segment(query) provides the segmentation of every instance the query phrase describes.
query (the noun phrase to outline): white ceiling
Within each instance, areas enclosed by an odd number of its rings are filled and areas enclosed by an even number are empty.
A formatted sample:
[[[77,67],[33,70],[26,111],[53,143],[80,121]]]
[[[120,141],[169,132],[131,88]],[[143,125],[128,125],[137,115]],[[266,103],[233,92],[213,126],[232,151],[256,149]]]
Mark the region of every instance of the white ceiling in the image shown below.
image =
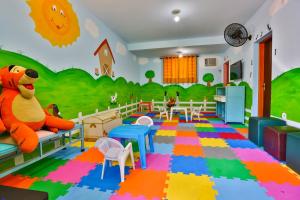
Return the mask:
[[[128,43],[132,43],[149,41],[164,40],[199,37],[217,36],[222,35],[225,28],[228,24],[235,22],[244,24],[266,0],[85,0],[80,2],[87,7],[109,27],[122,37]],[[174,24],[171,12],[174,9],[181,9],[181,21]]]
[[[180,47],[184,54],[208,54],[223,53],[228,46],[223,38],[223,32],[226,26],[234,22],[244,24],[266,0],[85,0],[80,2],[85,6],[110,28],[126,41],[130,51],[140,57],[157,57],[175,55]],[[180,9],[181,22],[177,23],[173,22],[173,15],[170,13],[175,9]]]
[[[178,55],[178,51],[186,55],[197,55],[210,54],[214,54],[223,53],[228,47],[228,45],[224,44],[219,44],[215,45],[207,45],[197,46],[178,48],[167,48],[151,49],[135,51],[132,51],[136,56],[141,57],[147,57],[151,58],[168,56],[173,55]]]

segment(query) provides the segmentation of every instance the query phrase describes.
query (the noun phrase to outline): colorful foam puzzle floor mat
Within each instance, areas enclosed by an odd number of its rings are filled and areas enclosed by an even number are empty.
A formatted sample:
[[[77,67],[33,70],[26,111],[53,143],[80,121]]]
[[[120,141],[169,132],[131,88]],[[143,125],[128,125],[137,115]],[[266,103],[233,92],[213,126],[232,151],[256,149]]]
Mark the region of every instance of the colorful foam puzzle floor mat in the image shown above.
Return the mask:
[[[300,199],[300,179],[298,175],[282,163],[279,162],[247,139],[247,127],[239,124],[225,124],[212,113],[201,113],[201,118],[186,123],[184,115],[179,113],[171,121],[160,119],[158,113],[137,113],[124,120],[123,124],[133,124],[138,117],[145,115],[149,116],[154,120],[153,132],[155,153],[147,153],[147,168],[144,170],[140,168],[139,156],[137,144],[133,141],[134,153],[136,164],[136,170],[131,169],[131,163],[128,162],[125,171],[126,175],[125,182],[121,183],[120,178],[119,166],[115,163],[106,168],[104,179],[100,179],[102,167],[103,155],[94,147],[94,143],[86,142],[87,150],[81,153],[78,145],[60,151],[55,154],[4,178],[0,179],[0,185],[44,191],[48,192],[49,199],[70,200],[98,199],[103,200],[109,199],[114,200],[143,200],[147,199],[156,200],[164,199],[173,200],[267,200],[295,200]]]

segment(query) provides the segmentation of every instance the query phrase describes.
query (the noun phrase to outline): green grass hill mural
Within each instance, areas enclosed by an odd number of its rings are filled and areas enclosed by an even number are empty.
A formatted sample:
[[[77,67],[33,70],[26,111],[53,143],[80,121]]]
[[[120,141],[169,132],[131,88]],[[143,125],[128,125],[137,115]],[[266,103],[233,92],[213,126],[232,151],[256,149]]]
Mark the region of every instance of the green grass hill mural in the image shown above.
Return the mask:
[[[116,93],[118,94],[117,103],[123,105],[126,103],[130,103],[132,99],[129,97],[133,96],[133,100],[142,99],[145,101],[150,101],[153,99],[156,101],[163,101],[164,92],[166,91],[168,97],[176,97],[176,92],[179,92],[180,96],[180,101],[188,101],[192,99],[194,101],[203,101],[206,96],[208,101],[213,101],[213,96],[215,95],[216,87],[222,87],[222,84],[217,84],[210,87],[200,84],[195,84],[187,88],[177,85],[172,85],[164,86],[154,82],[150,82],[143,85],[136,83],[126,81],[124,78],[120,77],[114,80],[107,76],[102,76],[95,80],[90,74],[80,69],[72,68],[58,72],[57,73],[50,70],[45,66],[35,60],[24,55],[4,50],[0,50],[0,67],[6,66],[12,64],[19,65],[37,70],[39,74],[39,80],[35,83],[36,91],[36,96],[44,107],[52,103],[54,103],[58,105],[63,117],[70,119],[71,118],[76,118],[79,112],[83,112],[83,115],[94,113],[96,108],[100,110],[105,110],[110,104],[110,97]],[[252,90],[248,84],[244,82],[239,84],[246,86],[246,92],[247,98],[246,102],[247,108],[251,108],[252,100]]]
[[[43,107],[53,103],[57,104],[64,118],[76,118],[79,112],[83,112],[84,115],[95,112],[96,107],[101,110],[107,109],[110,104],[110,96],[114,95],[116,91],[118,94],[118,102],[122,105],[130,102],[130,96],[132,93],[135,98],[137,96],[140,86],[132,82],[128,82],[123,78],[118,78],[114,80],[107,76],[103,76],[96,80],[86,72],[82,70],[72,68],[56,73],[51,71],[47,67],[32,59],[23,55],[3,50],[0,50],[0,67],[6,66],[12,64],[19,65],[37,70],[39,74],[39,79],[35,82],[36,91],[36,95]]]
[[[287,119],[295,121],[300,122],[300,113],[299,115],[300,106],[299,101],[300,103],[300,78],[299,80],[300,74],[300,68],[296,68],[282,74],[272,81],[271,114],[275,116],[281,117],[281,116],[283,112],[287,113]]]

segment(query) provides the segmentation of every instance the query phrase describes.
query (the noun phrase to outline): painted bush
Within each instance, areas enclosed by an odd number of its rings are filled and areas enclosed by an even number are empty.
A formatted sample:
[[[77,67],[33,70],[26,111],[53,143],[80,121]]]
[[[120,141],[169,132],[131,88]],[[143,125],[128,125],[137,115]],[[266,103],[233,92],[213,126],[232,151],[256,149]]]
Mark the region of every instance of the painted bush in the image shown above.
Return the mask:
[[[300,74],[300,68],[296,68],[284,73],[276,78],[272,81],[271,112],[272,115],[276,116],[281,117],[281,116],[283,112],[287,113],[287,119],[295,121],[300,122],[300,113],[299,115],[300,106],[299,101],[300,103],[300,78],[299,80]]]

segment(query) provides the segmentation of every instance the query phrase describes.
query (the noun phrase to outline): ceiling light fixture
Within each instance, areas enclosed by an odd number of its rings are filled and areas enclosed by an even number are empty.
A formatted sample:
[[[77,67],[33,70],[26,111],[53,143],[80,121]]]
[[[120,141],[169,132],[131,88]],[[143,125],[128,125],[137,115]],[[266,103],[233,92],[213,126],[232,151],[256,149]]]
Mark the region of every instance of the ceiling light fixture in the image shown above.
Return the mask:
[[[180,21],[180,19],[181,19],[179,15],[181,11],[178,9],[176,9],[172,11],[172,15],[175,17],[173,18],[176,23]]]
[[[179,58],[182,58],[183,57],[183,53],[180,51],[175,52],[177,53]]]

